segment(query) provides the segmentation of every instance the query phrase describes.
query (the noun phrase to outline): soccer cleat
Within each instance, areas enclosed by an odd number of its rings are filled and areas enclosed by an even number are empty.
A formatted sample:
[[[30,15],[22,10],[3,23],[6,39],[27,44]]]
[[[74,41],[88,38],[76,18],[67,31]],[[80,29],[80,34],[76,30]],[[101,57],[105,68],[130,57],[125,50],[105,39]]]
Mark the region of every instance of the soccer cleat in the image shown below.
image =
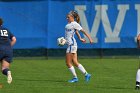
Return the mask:
[[[78,78],[74,78],[68,81],[69,83],[73,83],[78,82]]]
[[[12,81],[11,71],[8,71],[7,74],[7,82],[10,84]]]
[[[91,76],[91,74],[87,74],[85,77],[85,81],[88,82],[90,80]]]

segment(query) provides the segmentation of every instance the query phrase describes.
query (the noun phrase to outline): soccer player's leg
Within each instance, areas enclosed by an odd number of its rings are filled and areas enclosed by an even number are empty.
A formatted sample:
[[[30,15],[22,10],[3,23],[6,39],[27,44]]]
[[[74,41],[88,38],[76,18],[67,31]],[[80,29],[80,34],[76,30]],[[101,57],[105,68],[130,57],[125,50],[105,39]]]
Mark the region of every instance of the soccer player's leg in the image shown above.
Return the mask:
[[[139,89],[140,87],[140,69],[137,70],[136,79],[136,89]]]
[[[78,82],[77,73],[76,75],[75,69],[72,64],[71,61],[72,63],[72,54],[70,53],[66,53],[66,64],[73,76],[73,78],[71,80],[67,81],[71,83]]]
[[[66,64],[73,76],[73,77],[71,80],[67,81],[71,83],[78,82],[78,79],[75,69],[72,64],[72,56],[73,58],[72,50],[72,46],[69,46],[66,51]]]
[[[88,81],[90,80],[91,76],[92,75],[88,73],[82,65],[83,64],[81,64],[78,62],[77,53],[74,53],[73,58],[73,62],[76,67],[85,75],[85,81],[89,82]]]
[[[9,62],[4,59],[2,61],[2,73],[7,76],[7,82],[10,84],[12,81],[11,71],[9,70],[10,64]]]

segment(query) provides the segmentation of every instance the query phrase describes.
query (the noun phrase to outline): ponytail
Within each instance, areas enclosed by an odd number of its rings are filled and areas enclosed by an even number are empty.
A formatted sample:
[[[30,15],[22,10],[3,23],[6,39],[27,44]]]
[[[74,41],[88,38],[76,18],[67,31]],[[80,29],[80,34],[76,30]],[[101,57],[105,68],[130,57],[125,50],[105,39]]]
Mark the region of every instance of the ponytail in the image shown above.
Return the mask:
[[[77,13],[76,19],[75,19],[77,23],[80,23],[80,18],[78,14]]]
[[[70,11],[69,15],[70,13],[74,18],[77,23],[80,23],[80,17],[76,11]]]

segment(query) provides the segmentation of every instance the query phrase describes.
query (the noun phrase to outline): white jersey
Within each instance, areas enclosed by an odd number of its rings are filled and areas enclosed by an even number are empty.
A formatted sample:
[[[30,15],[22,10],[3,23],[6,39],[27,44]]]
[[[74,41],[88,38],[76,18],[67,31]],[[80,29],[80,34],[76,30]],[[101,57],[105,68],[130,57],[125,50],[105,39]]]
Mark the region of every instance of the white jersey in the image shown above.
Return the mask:
[[[140,35],[140,31],[137,35],[138,37]]]
[[[82,28],[76,21],[69,23],[65,26],[65,38],[67,42],[66,41],[67,45],[70,45],[77,46],[77,43],[74,37],[75,31],[78,30],[78,31],[82,30]]]

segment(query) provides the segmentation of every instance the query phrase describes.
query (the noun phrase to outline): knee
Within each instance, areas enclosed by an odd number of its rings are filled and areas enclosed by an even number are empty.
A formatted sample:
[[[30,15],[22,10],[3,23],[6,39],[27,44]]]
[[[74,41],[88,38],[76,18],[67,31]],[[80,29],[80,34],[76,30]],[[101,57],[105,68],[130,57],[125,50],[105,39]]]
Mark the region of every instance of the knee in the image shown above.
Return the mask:
[[[72,65],[71,63],[67,63],[66,61],[66,65],[69,69]]]
[[[1,67],[3,71],[3,69],[7,69],[8,68],[9,70],[10,65],[11,64],[6,61],[4,59],[2,62],[2,67]]]
[[[78,67],[79,63],[74,63],[74,66]]]
[[[9,69],[9,67],[7,66],[2,66],[1,70],[3,71],[5,69]]]
[[[78,67],[79,63],[77,60],[73,60],[73,62],[74,66]]]

